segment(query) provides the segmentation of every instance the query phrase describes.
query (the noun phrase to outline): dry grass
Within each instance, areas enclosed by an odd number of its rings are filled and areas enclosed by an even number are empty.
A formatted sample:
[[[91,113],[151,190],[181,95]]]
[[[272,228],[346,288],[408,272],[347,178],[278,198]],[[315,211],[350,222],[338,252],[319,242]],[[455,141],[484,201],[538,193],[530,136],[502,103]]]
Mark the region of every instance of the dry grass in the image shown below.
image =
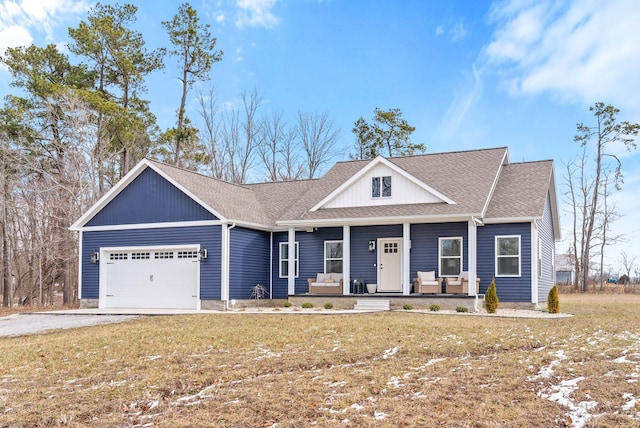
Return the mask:
[[[558,320],[491,318],[399,312],[349,315],[248,314],[148,317],[122,324],[104,325],[22,337],[0,338],[0,426],[213,426],[230,427],[371,426],[532,427],[572,426],[638,426],[640,418],[634,399],[640,395],[640,295],[561,295],[561,311],[575,313],[576,317]]]

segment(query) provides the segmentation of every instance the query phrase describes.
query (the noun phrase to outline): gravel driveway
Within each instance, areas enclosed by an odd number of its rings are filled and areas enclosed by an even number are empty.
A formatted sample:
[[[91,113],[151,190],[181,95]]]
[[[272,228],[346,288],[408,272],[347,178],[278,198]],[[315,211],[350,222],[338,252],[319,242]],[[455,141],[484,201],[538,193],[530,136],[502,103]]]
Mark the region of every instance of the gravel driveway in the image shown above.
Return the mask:
[[[16,314],[9,316],[0,318],[0,336],[16,336],[43,332],[43,331],[55,329],[69,329],[100,324],[124,322],[133,319],[137,318],[137,316],[131,315],[80,315],[60,314],[27,313],[23,314]]]

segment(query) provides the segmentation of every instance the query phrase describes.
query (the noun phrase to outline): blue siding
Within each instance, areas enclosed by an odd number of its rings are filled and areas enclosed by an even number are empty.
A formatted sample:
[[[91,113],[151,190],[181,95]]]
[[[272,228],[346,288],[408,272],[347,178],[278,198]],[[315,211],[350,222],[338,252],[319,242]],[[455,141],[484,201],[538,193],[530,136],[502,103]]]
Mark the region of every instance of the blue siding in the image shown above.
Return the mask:
[[[99,264],[90,264],[90,254],[102,247],[152,246],[173,245],[188,245],[199,244],[208,251],[208,258],[200,262],[200,300],[220,300],[221,278],[220,272],[221,260],[221,226],[200,226],[198,227],[163,228],[150,229],[83,232],[82,255],[82,299],[99,299]]]
[[[368,242],[380,238],[386,238],[403,237],[402,225],[385,225],[383,226],[360,226],[351,228],[351,278],[364,279],[366,283],[377,283],[377,271],[376,267],[377,259],[377,251],[368,251]]]
[[[410,268],[410,279],[414,278],[417,274],[417,271],[435,271],[437,276],[439,275],[438,244],[439,237],[457,237],[461,236],[463,240],[463,270],[468,270],[468,227],[466,222],[457,222],[455,223],[429,224],[417,224],[411,225],[410,237],[411,241]]]
[[[303,294],[308,292],[308,284],[307,279],[314,277],[319,273],[324,273],[324,241],[331,240],[343,240],[342,228],[337,228],[320,228],[313,232],[296,232],[296,240],[299,244],[299,276],[295,282],[295,294]],[[286,232],[274,233],[273,260],[274,298],[282,297],[286,297],[288,292],[287,278],[279,278],[279,244],[282,242],[288,242],[288,235]]]
[[[481,278],[480,293],[485,293],[490,283],[491,278],[495,276],[495,236],[506,235],[521,235],[521,277],[503,277],[495,278],[498,297],[500,301],[509,302],[532,302],[531,285],[531,223],[518,223],[516,224],[489,224],[477,229],[478,242],[477,247],[477,275]]]
[[[551,213],[550,195],[548,193],[544,210],[543,219],[539,225],[538,232],[542,245],[542,275],[538,279],[538,302],[546,302],[548,299],[548,293],[555,283],[554,278],[554,267],[555,263],[552,259],[554,254],[555,242],[553,219]]]
[[[261,284],[269,293],[269,256],[270,232],[259,231],[237,227],[230,230],[230,264],[229,299],[251,299],[251,288],[257,284]],[[272,297],[267,294],[266,298]]]
[[[215,220],[216,217],[150,168],[147,168],[127,186],[89,221],[85,226],[96,226],[128,224],[171,222],[207,220]]]

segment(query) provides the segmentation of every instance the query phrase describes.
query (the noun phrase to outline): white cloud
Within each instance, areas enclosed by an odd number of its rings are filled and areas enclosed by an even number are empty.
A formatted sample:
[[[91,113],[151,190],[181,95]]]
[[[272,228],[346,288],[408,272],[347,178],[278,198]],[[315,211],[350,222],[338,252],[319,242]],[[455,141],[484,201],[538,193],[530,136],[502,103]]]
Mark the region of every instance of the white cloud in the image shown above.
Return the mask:
[[[239,28],[250,27],[259,27],[272,28],[280,24],[281,18],[273,14],[271,10],[273,9],[277,0],[237,0],[236,5],[238,9],[238,17],[236,21],[236,26]]]
[[[468,111],[476,102],[482,94],[482,80],[481,78],[482,72],[475,67],[475,64],[472,68],[472,73],[465,73],[465,80],[466,78],[465,88],[455,90],[452,103],[449,107],[438,130],[440,137],[448,140],[459,134],[461,130],[461,125]]]
[[[25,28],[16,25],[1,29],[0,30],[0,55],[3,55],[9,47],[24,46],[30,45],[32,43],[33,39],[30,34]]]
[[[634,0],[574,0],[563,6],[554,1],[533,2],[528,0],[507,0],[496,4],[490,13],[490,18],[496,25],[491,43],[487,45],[484,52],[488,64],[497,68],[505,84],[513,95],[548,93],[561,99],[591,105],[598,100],[640,114],[640,97],[628,95],[640,93],[640,45],[636,38],[640,16],[640,4]]]
[[[435,32],[436,36],[439,36],[443,34],[444,32],[444,27],[442,25],[438,25],[440,26],[437,26]]]
[[[463,23],[457,23],[450,28],[448,32],[446,32],[447,36],[447,39],[453,42],[463,39],[467,36],[468,32]],[[435,34],[437,36],[442,36],[446,31],[444,25],[440,25],[436,27]]]

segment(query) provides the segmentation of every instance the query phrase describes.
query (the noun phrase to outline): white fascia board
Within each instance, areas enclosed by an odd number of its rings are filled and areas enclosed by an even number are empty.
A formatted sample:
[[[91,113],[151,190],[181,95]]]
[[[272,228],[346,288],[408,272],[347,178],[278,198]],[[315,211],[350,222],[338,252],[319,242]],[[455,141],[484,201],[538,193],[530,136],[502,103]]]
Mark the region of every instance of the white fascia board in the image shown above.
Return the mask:
[[[391,217],[377,217],[355,218],[326,219],[310,220],[298,220],[282,221],[276,222],[277,225],[283,227],[309,228],[314,227],[335,227],[344,225],[361,226],[391,224],[399,224],[408,223],[412,224],[425,223],[463,222],[469,221],[471,219],[480,216],[477,214],[463,214],[452,216],[413,216]]]
[[[508,148],[505,148],[505,152],[502,160],[497,172],[486,200],[482,210],[482,218],[487,211],[492,198],[498,183],[502,170],[504,166],[509,164]]]
[[[218,220],[204,220],[200,221],[169,222],[153,223],[122,224],[98,226],[82,227],[77,230],[87,232],[116,230],[128,230],[151,229],[163,228],[180,227],[207,226],[213,226],[222,224],[222,222]]]
[[[551,212],[554,228],[555,241],[561,241],[562,235],[560,224],[560,218],[558,208],[558,199],[556,189],[554,166],[552,166],[551,175],[549,183],[549,196],[551,207],[552,212]]]
[[[518,223],[530,223],[536,221],[541,221],[543,217],[506,217],[502,218],[484,218],[483,221],[484,224],[497,224]]]
[[[180,190],[200,205],[222,221],[224,221],[224,216],[206,204],[182,186],[160,170],[151,163],[147,159],[143,159],[133,168],[75,222],[69,228],[69,230],[78,231],[82,229],[84,225],[112,200],[148,167],[153,170]]]
[[[413,183],[442,200],[444,202],[448,204],[456,204],[455,202],[443,194],[434,189],[385,158],[381,156],[377,156],[364,167],[310,209],[311,212],[315,211],[321,208],[327,203],[336,197],[375,167],[381,164],[386,166]]]

